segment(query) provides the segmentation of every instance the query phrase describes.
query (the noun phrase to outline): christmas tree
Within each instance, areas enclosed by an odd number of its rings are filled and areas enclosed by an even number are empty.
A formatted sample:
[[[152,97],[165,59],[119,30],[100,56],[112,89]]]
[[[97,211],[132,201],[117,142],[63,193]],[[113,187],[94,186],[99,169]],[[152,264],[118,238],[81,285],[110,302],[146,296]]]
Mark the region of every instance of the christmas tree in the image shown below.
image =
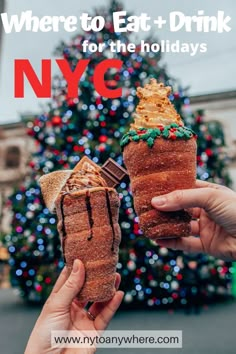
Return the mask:
[[[96,163],[103,164],[110,156],[122,165],[120,140],[132,120],[132,114],[137,103],[136,88],[145,84],[153,77],[173,87],[173,93],[170,97],[179,113],[185,118],[186,124],[195,130],[199,137],[198,164],[199,177],[204,180],[215,180],[221,183],[228,183],[223,148],[224,142],[220,126],[204,123],[202,113],[192,114],[189,108],[189,99],[183,90],[179,88],[175,80],[169,76],[165,68],[160,66],[160,53],[142,53],[138,44],[134,53],[125,52],[113,53],[109,50],[109,43],[119,41],[126,44],[130,43],[130,33],[114,33],[112,21],[112,13],[124,9],[118,1],[111,1],[109,7],[96,9],[93,15],[102,15],[106,20],[105,28],[100,32],[88,32],[76,35],[69,44],[61,43],[57,49],[56,54],[66,59],[73,70],[80,59],[91,59],[88,68],[80,82],[77,99],[68,98],[66,83],[60,75],[53,78],[53,98],[47,112],[37,117],[33,121],[28,123],[28,134],[35,139],[37,150],[29,164],[29,173],[23,185],[15,192],[10,201],[14,215],[12,223],[12,233],[6,237],[11,257],[11,276],[12,284],[20,289],[21,296],[31,301],[41,301],[47,297],[55,280],[63,266],[55,215],[50,214],[44,205],[38,183],[40,175],[56,170],[73,168],[85,154]],[[150,241],[140,236],[138,221],[134,211],[129,185],[122,183],[119,190],[121,202],[120,219],[123,240],[121,246],[118,269],[122,277],[122,287],[126,293],[124,302],[130,306],[138,304],[151,306],[162,305],[174,306],[187,304],[186,286],[183,282],[183,276],[186,269],[193,261],[191,257],[164,248],[160,248]],[[228,294],[231,265],[207,256],[198,255],[198,276],[194,286],[200,286],[203,299],[207,299],[219,293]],[[120,86],[123,90],[123,96],[114,100],[102,97],[94,90],[93,75],[96,65],[105,59],[114,57],[123,61],[122,70],[109,70],[104,77],[109,88]],[[100,53],[82,52],[82,44],[85,39],[92,43],[106,43],[106,49]],[[145,39],[151,43],[152,39]]]

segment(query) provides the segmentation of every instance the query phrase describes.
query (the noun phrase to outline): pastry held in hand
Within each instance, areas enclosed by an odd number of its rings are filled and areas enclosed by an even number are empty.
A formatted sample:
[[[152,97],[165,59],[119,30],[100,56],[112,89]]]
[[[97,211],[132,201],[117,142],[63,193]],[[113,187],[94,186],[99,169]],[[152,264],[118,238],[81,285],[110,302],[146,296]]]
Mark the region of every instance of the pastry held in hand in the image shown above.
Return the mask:
[[[63,255],[68,269],[68,276],[71,270],[75,259],[79,259],[85,264],[86,278],[85,283],[81,291],[77,296],[79,301],[107,301],[112,298],[115,292],[115,275],[118,258],[119,245],[121,238],[120,228],[118,222],[119,208],[120,202],[118,194],[114,188],[109,188],[105,180],[101,175],[101,168],[86,157],[84,157],[76,166],[74,170],[66,171],[57,171],[43,176],[40,180],[41,187],[45,202],[48,208],[52,211],[56,208],[56,212],[58,217],[58,229],[61,239]]]
[[[121,143],[123,150],[123,158],[130,177],[135,209],[140,221],[140,227],[144,235],[152,239],[169,238],[185,236],[189,236],[190,232],[190,223],[191,217],[189,213],[183,210],[176,212],[161,212],[153,208],[151,204],[151,199],[156,196],[162,195],[178,189],[187,189],[195,187],[196,171],[196,136],[192,130],[184,126],[182,120],[169,100],[168,96],[171,91],[170,87],[166,87],[162,84],[158,84],[155,79],[151,79],[150,83],[143,88],[138,88],[137,92],[140,102],[136,109],[135,120],[128,133],[123,136]]]

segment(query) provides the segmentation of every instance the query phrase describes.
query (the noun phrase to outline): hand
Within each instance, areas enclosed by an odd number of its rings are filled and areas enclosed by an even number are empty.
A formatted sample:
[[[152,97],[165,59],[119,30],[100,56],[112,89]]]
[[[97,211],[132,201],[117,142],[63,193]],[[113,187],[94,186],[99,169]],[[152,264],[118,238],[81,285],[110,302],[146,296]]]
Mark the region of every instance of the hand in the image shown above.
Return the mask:
[[[203,252],[222,259],[229,260],[236,260],[236,193],[226,187],[215,184],[202,181],[196,181],[196,188],[189,190],[180,190],[158,197],[152,198],[152,206],[161,211],[173,211],[191,208],[190,211],[195,220],[191,220],[191,232],[192,236],[185,238],[168,239],[168,240],[161,239],[156,241],[160,246],[181,250],[191,253]]]
[[[121,291],[117,291],[112,299],[105,303],[94,303],[90,306],[89,311],[95,318],[94,321],[89,318],[87,312],[84,308],[86,304],[79,303],[75,298],[83,286],[85,278],[85,270],[82,262],[78,260],[75,260],[72,271],[68,279],[66,266],[62,271],[47,301],[44,306],[31,334],[26,349],[25,354],[61,353],[61,349],[51,349],[51,330],[75,330],[83,332],[83,330],[100,331],[105,330],[120,304],[123,298],[124,293]],[[65,354],[74,353],[78,354],[91,353],[95,353],[95,348],[89,349],[78,348],[76,351],[72,349],[66,349],[62,352]],[[115,287],[118,289],[120,282],[120,275],[117,274]]]

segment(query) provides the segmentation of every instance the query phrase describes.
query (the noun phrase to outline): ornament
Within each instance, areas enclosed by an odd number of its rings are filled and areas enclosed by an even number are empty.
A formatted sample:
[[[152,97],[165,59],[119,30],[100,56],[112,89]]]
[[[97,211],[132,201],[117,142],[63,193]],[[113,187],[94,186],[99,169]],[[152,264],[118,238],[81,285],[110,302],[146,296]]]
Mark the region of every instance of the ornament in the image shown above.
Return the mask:
[[[61,125],[62,123],[62,118],[59,116],[54,116],[51,121],[53,122],[51,123],[55,126]]]

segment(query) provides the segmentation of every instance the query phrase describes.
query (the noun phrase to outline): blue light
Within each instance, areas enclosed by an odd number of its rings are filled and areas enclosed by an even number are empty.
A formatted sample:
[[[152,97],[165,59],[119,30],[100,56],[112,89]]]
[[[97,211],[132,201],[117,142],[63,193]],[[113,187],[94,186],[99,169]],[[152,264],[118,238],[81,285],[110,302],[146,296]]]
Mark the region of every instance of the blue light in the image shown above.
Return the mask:
[[[138,292],[139,291],[143,288],[142,287],[139,283],[138,286],[137,284],[135,288]]]
[[[21,269],[17,269],[16,271],[16,275],[19,276],[20,276],[24,273],[23,272]]]
[[[13,260],[12,257],[9,261],[9,265],[12,266],[15,264],[14,258]]]
[[[31,195],[31,192],[30,191],[26,191],[25,195],[28,197],[32,196]]]
[[[177,265],[176,267],[175,265],[174,270],[176,273],[179,272],[180,269]]]
[[[170,287],[171,286],[167,283],[164,283],[164,286],[162,286],[166,289],[169,289]]]
[[[36,227],[37,231],[39,231],[39,232],[43,230],[43,226],[41,225],[37,225],[37,229]]]
[[[50,224],[55,224],[56,221],[55,218],[50,218],[49,220]]]
[[[64,262],[63,261],[59,261],[58,266],[60,267],[58,268],[63,268],[64,266]]]
[[[152,289],[150,288],[146,288],[145,291],[146,294],[151,294],[152,293]]]
[[[27,265],[28,264],[24,261],[23,260],[20,264],[21,268],[25,268]]]
[[[208,178],[209,176],[209,175],[206,171],[201,177],[202,180],[204,180]]]
[[[176,262],[175,260],[171,260],[170,263],[171,266],[173,266],[177,263]]]
[[[34,269],[30,269],[29,272],[28,272],[30,276],[34,276],[35,274],[35,270]]]
[[[44,208],[43,211],[43,213],[47,215],[48,213],[49,215],[49,210],[46,208]]]
[[[89,132],[87,135],[88,139],[93,139],[94,137],[94,135],[93,134]]]
[[[37,240],[37,243],[40,245],[44,243],[43,239],[41,238]]]
[[[21,194],[17,194],[16,197],[17,200],[21,200],[22,199],[22,195]]]
[[[66,115],[67,117],[71,117],[73,113],[72,112],[71,110],[67,110]]]
[[[9,248],[9,252],[12,253],[16,252],[15,251],[15,247],[14,246],[10,246]]]
[[[43,245],[39,245],[38,247],[39,251],[43,251],[44,250],[44,246]]]
[[[188,105],[189,103],[190,105],[190,99],[189,98],[185,98],[184,100],[184,104]]]

